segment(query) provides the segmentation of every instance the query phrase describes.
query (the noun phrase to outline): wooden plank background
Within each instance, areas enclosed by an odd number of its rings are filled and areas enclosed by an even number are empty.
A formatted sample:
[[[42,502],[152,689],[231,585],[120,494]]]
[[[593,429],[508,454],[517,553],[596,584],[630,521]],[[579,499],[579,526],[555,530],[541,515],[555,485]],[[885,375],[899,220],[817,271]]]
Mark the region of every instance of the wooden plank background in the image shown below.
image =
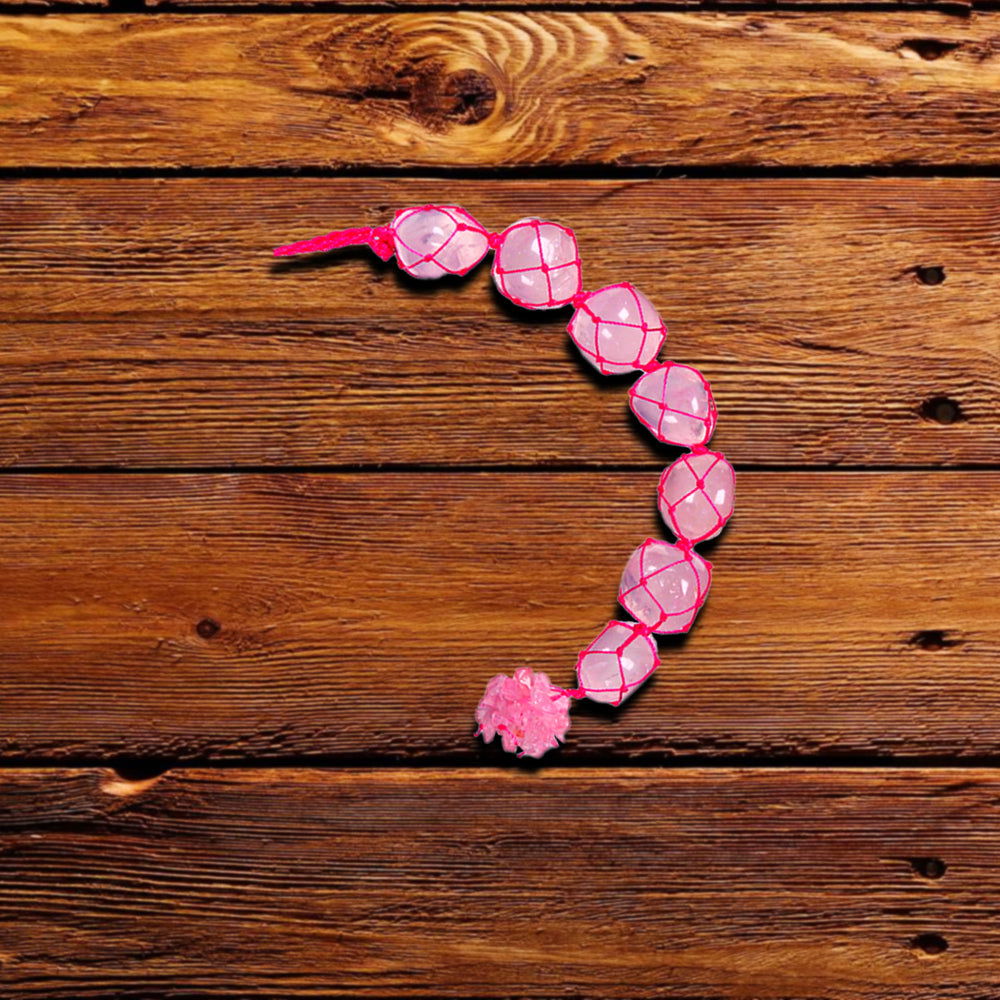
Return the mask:
[[[390,217],[402,184],[409,202],[456,200],[494,226],[529,212],[575,218],[591,287],[630,277],[658,303],[671,329],[668,353],[702,368],[714,386],[723,413],[715,443],[740,465],[933,465],[994,462],[1000,453],[996,256],[1000,245],[1000,183],[993,179],[526,181],[302,179],[69,179],[16,181],[0,188],[0,206],[13,252],[0,258],[9,321],[0,332],[0,462],[25,465],[203,466],[373,463],[662,465],[670,454],[628,417],[623,379],[604,380],[580,360],[565,334],[566,315],[534,315],[502,304],[484,267],[469,281],[434,284],[407,279],[359,251],[322,262],[271,262],[271,246],[357,221],[380,225]],[[951,400],[956,420],[943,427],[934,401]]]
[[[255,0],[11,0],[0,18],[0,912],[1,1000],[187,1000],[298,997],[626,1000],[993,1000],[1000,982],[994,849],[1000,769],[1000,329],[998,325],[1000,13],[956,2],[681,4],[370,2]],[[564,314],[524,314],[493,293],[485,267],[463,281],[416,283],[358,250],[300,262],[273,262],[272,246],[345,225],[384,223],[397,206],[459,202],[494,229],[530,213],[557,218],[578,231],[588,288],[629,278],[651,295],[671,328],[665,355],[700,366],[715,387],[721,415],[715,442],[739,467],[737,516],[707,552],[716,569],[711,597],[691,635],[662,642],[663,670],[621,710],[578,705],[567,745],[538,764],[519,762],[473,737],[472,712],[487,677],[527,663],[568,684],[577,652],[611,616],[620,567],[639,540],[662,533],[652,498],[658,472],[677,452],[651,444],[625,408],[626,379],[599,379],[572,352]]]
[[[128,995],[333,997],[600,996],[612,998],[755,996],[767,1000],[806,995],[841,1000],[992,995],[1000,953],[1000,933],[981,905],[996,890],[997,870],[983,833],[1000,820],[996,771],[630,770],[550,769],[534,776],[477,769],[461,771],[192,770],[135,783],[101,770],[15,772],[0,790],[7,831],[0,859],[0,913],[10,930],[4,948],[25,957],[8,965],[6,996],[15,1000],[63,995],[68,983],[79,998]],[[78,932],[65,933],[63,893],[72,897]]]

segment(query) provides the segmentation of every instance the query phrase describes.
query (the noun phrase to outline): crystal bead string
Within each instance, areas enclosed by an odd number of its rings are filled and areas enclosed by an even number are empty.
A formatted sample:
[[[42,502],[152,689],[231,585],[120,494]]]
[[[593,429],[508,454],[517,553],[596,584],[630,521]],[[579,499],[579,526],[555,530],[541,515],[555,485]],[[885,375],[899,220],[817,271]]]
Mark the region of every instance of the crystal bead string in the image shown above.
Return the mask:
[[[735,472],[722,454],[707,449],[718,417],[710,386],[698,370],[676,362],[656,360],[668,333],[658,313],[646,296],[627,281],[586,292],[582,285],[582,265],[573,231],[557,223],[535,218],[521,219],[499,232],[488,231],[463,208],[445,205],[423,205],[398,211],[390,225],[346,229],[276,248],[276,257],[319,252],[367,244],[383,261],[395,256],[401,270],[420,280],[467,273],[493,250],[492,277],[500,293],[524,309],[574,308],[567,330],[586,360],[604,375],[642,372],[629,391],[629,405],[636,417],[659,441],[689,449],[660,476],[657,493],[660,514],[675,538],[674,543],[648,538],[634,550],[623,571],[617,599],[634,620],[612,620],[577,657],[577,688],[565,689],[553,684],[545,673],[525,667],[491,678],[476,711],[477,734],[490,743],[499,733],[504,750],[538,758],[566,738],[571,701],[582,698],[618,705],[636,691],[661,665],[654,635],[687,632],[707,598],[713,569],[694,546],[719,534],[733,512]]]

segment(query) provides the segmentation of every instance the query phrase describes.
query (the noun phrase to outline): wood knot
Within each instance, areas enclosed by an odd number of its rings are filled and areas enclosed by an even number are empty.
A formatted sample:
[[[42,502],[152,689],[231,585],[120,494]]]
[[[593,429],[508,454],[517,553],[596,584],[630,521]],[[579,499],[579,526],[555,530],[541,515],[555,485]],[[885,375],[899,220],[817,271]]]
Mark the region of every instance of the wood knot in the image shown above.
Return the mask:
[[[468,68],[442,77],[436,74],[425,74],[413,89],[411,101],[414,112],[422,117],[441,124],[453,124],[472,125],[484,120],[492,113],[496,105],[497,91],[493,81],[483,73]]]
[[[195,628],[198,635],[205,639],[210,639],[215,637],[221,631],[221,624],[210,618],[204,618],[198,622]]]
[[[960,405],[957,401],[945,396],[936,396],[923,401],[918,410],[919,414],[922,419],[943,425],[950,425],[967,419]]]
[[[933,957],[939,956],[949,949],[949,943],[942,935],[933,933],[925,933],[918,935],[911,940],[910,945],[911,949],[922,956]]]

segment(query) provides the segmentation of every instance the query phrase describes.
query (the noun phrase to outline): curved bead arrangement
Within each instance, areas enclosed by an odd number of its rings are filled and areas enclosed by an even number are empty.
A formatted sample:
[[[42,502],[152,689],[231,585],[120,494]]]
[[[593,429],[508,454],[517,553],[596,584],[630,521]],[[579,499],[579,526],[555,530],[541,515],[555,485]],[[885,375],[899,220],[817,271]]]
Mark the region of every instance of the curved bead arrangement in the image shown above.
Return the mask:
[[[559,689],[544,673],[525,668],[491,678],[476,712],[479,733],[487,743],[500,734],[504,750],[538,758],[565,739],[572,699],[584,698],[619,706],[653,674],[660,664],[654,635],[688,632],[707,597],[713,568],[693,547],[719,534],[734,510],[735,471],[722,455],[707,448],[718,417],[710,385],[696,369],[674,362],[656,360],[668,332],[649,298],[627,281],[585,292],[575,233],[558,223],[532,218],[518,220],[500,232],[491,232],[458,206],[426,205],[399,210],[389,226],[348,229],[275,249],[275,256],[320,252],[351,245],[367,245],[384,261],[395,255],[399,268],[419,280],[468,273],[493,249],[492,277],[501,294],[527,309],[553,309],[571,305],[574,311],[567,330],[584,357],[602,374],[643,373],[629,390],[629,406],[637,418],[659,441],[690,449],[661,474],[657,494],[660,514],[677,541],[646,539],[631,555],[623,571],[617,600],[636,621],[611,621],[578,656],[576,689]]]

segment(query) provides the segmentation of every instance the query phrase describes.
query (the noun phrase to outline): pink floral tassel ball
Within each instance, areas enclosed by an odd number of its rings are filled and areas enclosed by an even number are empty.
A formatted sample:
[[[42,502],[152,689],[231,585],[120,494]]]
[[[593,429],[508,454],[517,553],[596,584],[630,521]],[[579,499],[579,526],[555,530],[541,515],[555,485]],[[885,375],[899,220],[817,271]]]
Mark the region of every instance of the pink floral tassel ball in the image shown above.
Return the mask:
[[[513,752],[520,749],[519,756],[539,758],[548,750],[557,747],[564,739],[570,725],[569,709],[571,700],[568,694],[553,685],[544,672],[534,672],[528,668],[519,668],[512,677],[502,674],[495,675],[488,683],[476,712],[479,733],[488,744],[499,732],[504,751]]]

